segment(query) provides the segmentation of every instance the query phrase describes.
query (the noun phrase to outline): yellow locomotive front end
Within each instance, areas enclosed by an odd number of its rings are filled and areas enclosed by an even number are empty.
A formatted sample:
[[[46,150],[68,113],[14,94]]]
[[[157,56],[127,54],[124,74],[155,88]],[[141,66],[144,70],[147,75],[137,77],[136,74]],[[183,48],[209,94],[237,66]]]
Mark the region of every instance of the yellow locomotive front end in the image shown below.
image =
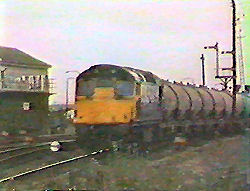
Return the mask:
[[[115,95],[115,89],[110,87],[100,87],[94,89],[94,95],[90,98],[83,96],[78,96],[76,102],[77,110],[77,114],[74,122],[77,124],[87,124],[91,125],[106,124],[113,124],[128,123],[136,118],[136,97],[129,98],[117,99]]]
[[[135,94],[135,86],[134,79],[125,71],[117,67],[106,65],[99,65],[92,67],[78,76],[76,84],[76,115],[74,121],[75,124],[80,125],[88,125],[119,124],[128,123],[136,119],[136,107],[137,97]]]

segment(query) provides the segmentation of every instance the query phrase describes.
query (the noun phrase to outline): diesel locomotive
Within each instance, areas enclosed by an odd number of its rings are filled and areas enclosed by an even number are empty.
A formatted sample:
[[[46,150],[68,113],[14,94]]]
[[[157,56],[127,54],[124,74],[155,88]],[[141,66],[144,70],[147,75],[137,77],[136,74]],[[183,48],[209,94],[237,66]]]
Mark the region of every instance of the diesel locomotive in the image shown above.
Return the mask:
[[[246,94],[237,94],[237,101],[234,114],[232,116],[232,106],[233,98],[229,91],[222,91],[192,84],[185,84],[164,80],[149,72],[137,69],[112,65],[101,64],[92,66],[77,77],[76,82],[75,104],[77,109],[75,115],[74,122],[78,136],[78,142],[84,145],[93,143],[98,146],[102,146],[107,143],[108,145],[112,141],[124,140],[125,142],[134,141],[147,141],[149,142],[170,139],[169,134],[174,136],[179,133],[187,134],[198,133],[213,133],[216,131],[234,131],[243,126],[249,125],[249,96]]]

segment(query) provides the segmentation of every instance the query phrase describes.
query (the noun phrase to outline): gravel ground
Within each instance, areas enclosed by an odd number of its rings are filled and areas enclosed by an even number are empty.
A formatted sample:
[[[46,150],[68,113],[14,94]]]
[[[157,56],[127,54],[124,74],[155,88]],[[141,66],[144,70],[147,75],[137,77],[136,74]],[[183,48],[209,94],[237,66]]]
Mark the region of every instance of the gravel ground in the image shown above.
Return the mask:
[[[245,135],[236,135],[232,137],[217,138],[212,140],[201,146],[194,147],[188,146],[186,149],[177,151],[162,150],[158,153],[150,154],[146,157],[136,156],[132,156],[122,153],[117,153],[105,155],[99,157],[80,160],[76,162],[67,164],[15,180],[0,184],[0,190],[39,190],[51,188],[56,189],[61,189],[76,188],[79,190],[161,190],[176,191],[197,191],[201,190],[208,191],[244,191],[250,190],[249,172],[250,160],[249,148],[250,132],[246,131]],[[46,162],[44,162],[44,156],[40,155],[32,161],[20,160],[16,166],[2,168],[7,172],[20,171],[21,168],[31,168],[43,163],[50,163],[53,160],[49,160],[54,154],[47,153]],[[66,158],[75,154],[77,152],[66,152],[56,159]],[[78,154],[80,154],[81,150],[78,150]]]

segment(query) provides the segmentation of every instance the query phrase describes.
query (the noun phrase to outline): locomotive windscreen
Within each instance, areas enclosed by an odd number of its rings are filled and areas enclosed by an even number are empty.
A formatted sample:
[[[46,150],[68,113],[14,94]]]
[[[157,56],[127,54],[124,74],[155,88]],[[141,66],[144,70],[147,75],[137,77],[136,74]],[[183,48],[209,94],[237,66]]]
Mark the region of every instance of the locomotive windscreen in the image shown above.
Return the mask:
[[[98,78],[99,79],[94,79],[86,81],[81,80],[81,81],[78,82],[77,96],[85,96],[89,97],[93,96],[95,88],[99,88],[112,87],[116,90],[115,91],[116,96],[133,96],[134,92],[134,85],[132,82],[126,81],[117,81],[108,79],[104,79]]]
[[[130,82],[124,81],[118,81],[115,86],[116,92],[117,90],[117,95],[120,96],[133,96],[134,92],[134,84]]]
[[[92,80],[88,81],[84,81],[82,80],[78,82],[77,92],[77,96],[86,96],[88,97],[93,95],[94,94],[94,90],[96,87],[96,81]]]

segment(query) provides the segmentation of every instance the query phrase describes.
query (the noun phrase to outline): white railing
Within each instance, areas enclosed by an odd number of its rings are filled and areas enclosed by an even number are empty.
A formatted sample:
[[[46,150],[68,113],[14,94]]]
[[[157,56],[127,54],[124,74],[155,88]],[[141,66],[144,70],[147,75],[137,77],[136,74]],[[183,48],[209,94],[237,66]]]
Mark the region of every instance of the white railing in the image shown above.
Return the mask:
[[[51,93],[52,91],[53,85],[52,80],[48,79],[38,80],[36,81],[22,80],[3,78],[5,79],[0,79],[0,91],[15,91],[34,92],[38,92]]]

